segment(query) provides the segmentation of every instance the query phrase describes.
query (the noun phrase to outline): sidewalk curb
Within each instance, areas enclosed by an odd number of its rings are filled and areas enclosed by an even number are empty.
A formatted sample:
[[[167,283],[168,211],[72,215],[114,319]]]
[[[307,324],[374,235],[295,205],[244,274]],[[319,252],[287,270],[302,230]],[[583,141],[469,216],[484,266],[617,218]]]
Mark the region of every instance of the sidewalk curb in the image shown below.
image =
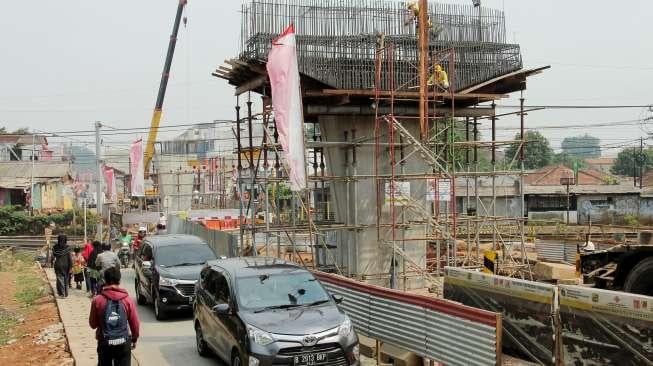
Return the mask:
[[[36,262],[39,268],[42,272],[50,288],[54,303],[57,309],[57,313],[61,323],[62,323],[64,334],[66,341],[67,348],[73,360],[73,366],[78,365],[78,360],[75,358],[70,346],[71,342],[69,337],[69,333],[67,329],[66,325],[63,321],[61,314],[61,309],[59,308],[59,304],[56,300],[56,289],[53,287],[47,272],[45,268],[42,267],[40,263]]]

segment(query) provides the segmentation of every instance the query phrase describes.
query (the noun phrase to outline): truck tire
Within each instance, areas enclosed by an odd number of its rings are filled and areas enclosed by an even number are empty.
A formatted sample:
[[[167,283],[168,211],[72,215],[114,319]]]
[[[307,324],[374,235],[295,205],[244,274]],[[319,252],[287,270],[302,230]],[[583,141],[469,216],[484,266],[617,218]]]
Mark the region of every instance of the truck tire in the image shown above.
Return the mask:
[[[653,256],[640,261],[637,265],[636,264],[627,276],[623,287],[626,292],[653,296]]]

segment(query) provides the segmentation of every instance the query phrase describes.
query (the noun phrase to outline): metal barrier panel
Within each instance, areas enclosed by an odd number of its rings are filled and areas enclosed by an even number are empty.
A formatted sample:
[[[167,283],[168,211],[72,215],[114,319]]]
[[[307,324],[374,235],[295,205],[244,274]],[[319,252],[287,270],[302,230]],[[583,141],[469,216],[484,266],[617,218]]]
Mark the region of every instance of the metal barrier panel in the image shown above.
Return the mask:
[[[653,365],[653,297],[613,291],[567,285],[559,285],[559,294],[560,304],[559,309],[562,327],[563,356],[565,364],[576,364],[647,365]]]
[[[216,255],[223,256],[232,257],[236,255],[237,242],[237,238],[235,234],[229,231],[211,230],[195,222],[191,222],[182,219],[177,216],[173,215],[168,219],[168,232],[171,234],[184,234],[193,235],[201,238],[206,241]]]
[[[505,277],[486,274],[479,272],[455,268],[445,267],[444,297],[467,305],[494,312],[502,313],[503,348],[538,363],[554,365],[554,324],[553,320],[555,288],[551,285]]]
[[[431,297],[412,294],[371,285],[340,276],[321,272],[313,272],[329,292],[343,296],[344,300],[341,307],[351,318],[358,332],[367,336],[402,348],[423,357],[448,365],[496,365],[500,363],[501,327],[501,318],[500,314],[471,307],[450,301]]]

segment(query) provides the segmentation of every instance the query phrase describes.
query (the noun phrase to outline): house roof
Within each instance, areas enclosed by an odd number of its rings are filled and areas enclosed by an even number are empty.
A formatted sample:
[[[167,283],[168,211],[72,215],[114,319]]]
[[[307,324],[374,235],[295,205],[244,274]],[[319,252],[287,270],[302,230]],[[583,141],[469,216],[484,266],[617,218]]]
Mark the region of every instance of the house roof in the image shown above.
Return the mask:
[[[17,144],[30,145],[34,142],[37,145],[47,144],[47,138],[41,135],[21,134],[4,134],[0,136],[0,144],[10,144],[14,145]]]
[[[586,162],[590,165],[611,165],[615,163],[616,158],[612,157],[604,157],[602,158],[593,158],[585,159]]]
[[[71,171],[68,162],[55,162],[51,161],[45,162],[35,162],[33,166],[31,161],[13,161],[11,162],[0,162],[0,187],[11,189],[22,189],[30,186],[33,170],[34,181],[39,183],[54,180],[62,180],[67,178],[71,178]]]
[[[573,177],[574,173],[572,170],[562,165],[555,165],[551,166],[548,166],[534,172],[528,173],[524,179],[526,185],[555,186],[560,186],[560,179],[566,177]],[[605,184],[606,179],[612,176],[605,173],[592,169],[582,169],[578,171],[578,186],[589,185],[600,185]]]

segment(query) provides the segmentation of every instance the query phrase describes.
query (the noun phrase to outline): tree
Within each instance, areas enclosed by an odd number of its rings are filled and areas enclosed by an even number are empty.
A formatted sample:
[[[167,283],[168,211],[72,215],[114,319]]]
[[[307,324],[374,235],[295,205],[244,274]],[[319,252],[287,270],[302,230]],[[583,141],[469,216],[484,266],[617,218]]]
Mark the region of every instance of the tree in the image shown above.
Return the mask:
[[[526,132],[524,137],[526,142],[524,154],[524,167],[527,169],[538,169],[550,164],[552,160],[553,151],[547,138],[543,136],[540,132],[531,130]],[[520,145],[519,141],[510,145],[506,150],[505,155],[505,159],[508,163],[513,160],[518,152]],[[514,140],[518,140],[521,138],[518,132],[515,136]]]
[[[600,139],[591,135],[585,134],[586,135],[571,137],[567,137],[562,141],[561,146],[562,152],[570,155],[585,158],[597,158],[601,156]]]
[[[640,163],[644,173],[652,169],[653,167],[653,148],[645,148],[640,155],[639,147],[634,148],[625,148],[619,153],[610,171],[615,175],[632,176],[635,174],[639,174]]]

